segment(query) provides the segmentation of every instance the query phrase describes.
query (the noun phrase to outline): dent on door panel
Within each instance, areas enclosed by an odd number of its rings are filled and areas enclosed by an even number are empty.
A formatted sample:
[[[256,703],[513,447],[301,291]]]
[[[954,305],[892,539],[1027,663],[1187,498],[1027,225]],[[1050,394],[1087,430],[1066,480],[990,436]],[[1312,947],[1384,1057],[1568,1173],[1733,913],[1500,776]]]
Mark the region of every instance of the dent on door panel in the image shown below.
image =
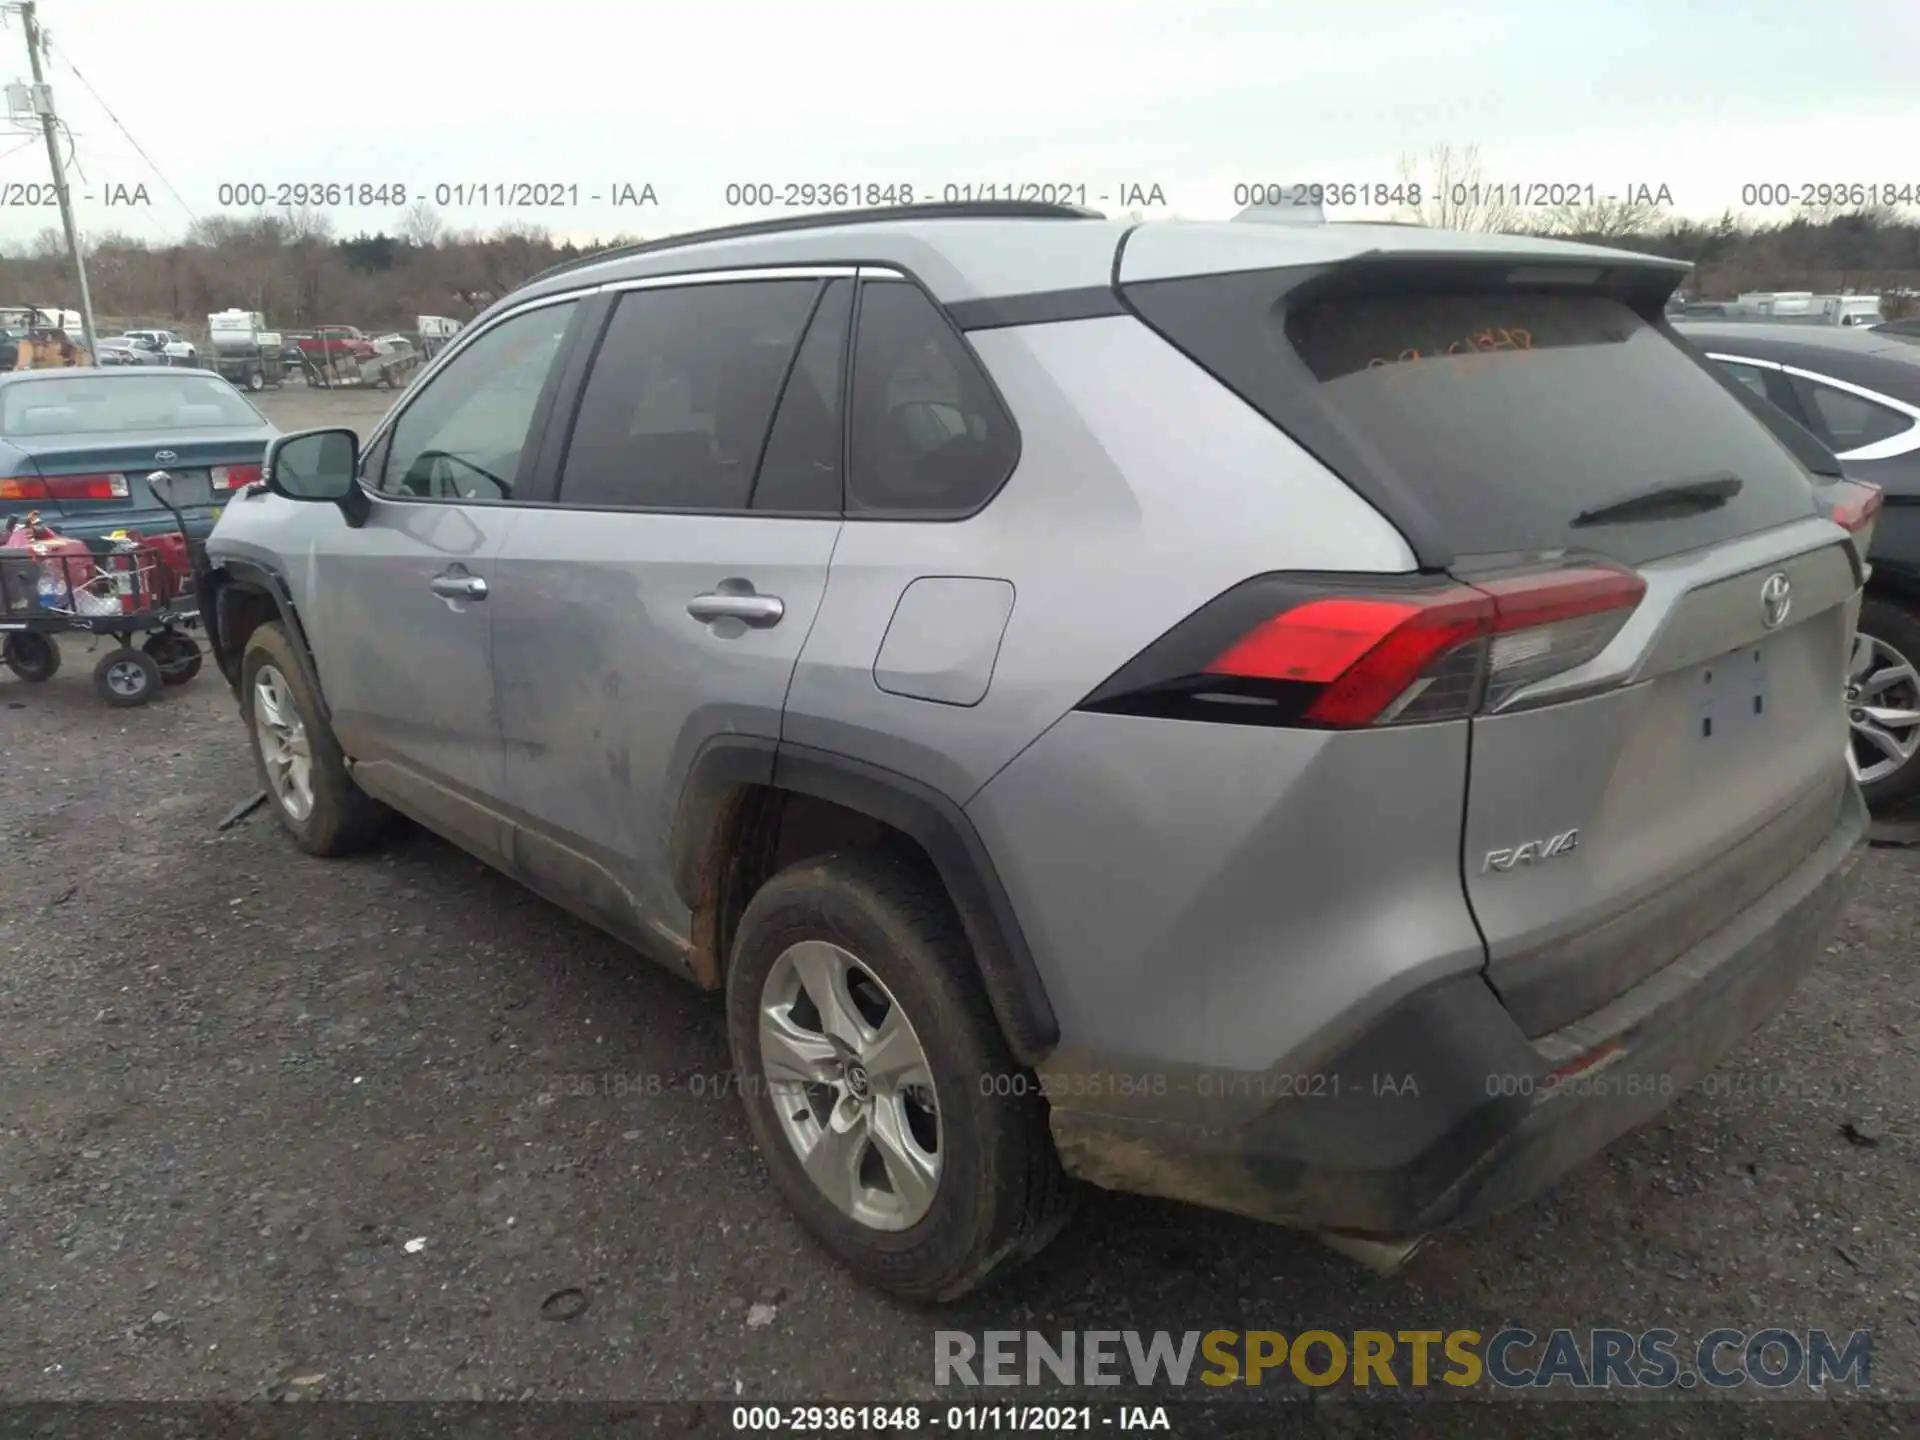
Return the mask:
[[[1015,604],[1015,588],[1009,581],[974,577],[921,577],[903,590],[875,660],[873,674],[878,688],[891,694],[958,706],[976,706],[987,695],[998,652]]]

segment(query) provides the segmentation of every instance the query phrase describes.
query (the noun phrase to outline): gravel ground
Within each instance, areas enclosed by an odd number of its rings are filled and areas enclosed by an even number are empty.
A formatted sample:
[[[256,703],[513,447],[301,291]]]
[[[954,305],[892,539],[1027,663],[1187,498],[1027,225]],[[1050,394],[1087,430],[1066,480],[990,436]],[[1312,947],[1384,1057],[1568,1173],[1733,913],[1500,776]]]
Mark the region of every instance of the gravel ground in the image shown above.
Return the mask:
[[[1879,849],[1823,968],[1782,1015],[1652,1128],[1621,1141],[1539,1202],[1475,1232],[1431,1244],[1397,1277],[1380,1280],[1302,1236],[1172,1204],[1095,1194],[1056,1246],[1000,1288],[940,1313],[891,1302],[853,1284],[802,1239],[760,1172],[737,1101],[715,1094],[727,1067],[719,1006],[428,835],[408,831],[375,855],[329,864],[298,855],[264,810],[223,833],[218,822],[257,786],[232,699],[213,672],[130,713],[97,702],[79,641],[58,678],[33,687],[0,673],[0,809],[6,840],[0,931],[0,1398],[220,1399],[288,1393],[355,1399],[893,1399],[930,1395],[935,1329],[1128,1329],[1668,1326],[1692,1338],[1718,1326],[1873,1329],[1875,1389],[1920,1397],[1919,1007],[1908,968],[1916,952],[1916,850]],[[383,398],[289,391],[265,400],[283,426],[366,422]]]

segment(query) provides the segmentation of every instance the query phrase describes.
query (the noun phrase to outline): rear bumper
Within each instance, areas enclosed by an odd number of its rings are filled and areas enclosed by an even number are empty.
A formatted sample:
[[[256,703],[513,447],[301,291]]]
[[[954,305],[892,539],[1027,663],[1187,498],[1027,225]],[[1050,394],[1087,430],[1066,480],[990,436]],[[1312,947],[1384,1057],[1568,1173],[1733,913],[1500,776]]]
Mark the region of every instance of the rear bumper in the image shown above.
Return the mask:
[[[1241,1104],[1252,1093],[1273,1101],[1248,1121],[1221,1130],[1112,1105],[1115,1086],[1102,1081],[1100,1109],[1076,1106],[1074,1085],[1044,1072],[1057,1147],[1068,1170],[1103,1187],[1165,1196],[1287,1224],[1398,1239],[1476,1222],[1539,1195],[1579,1162],[1662,1111],[1744,1037],[1774,1015],[1819,959],[1856,882],[1869,817],[1856,786],[1848,784],[1831,830],[1807,858],[1737,919],[1601,1009],[1530,1042],[1479,975],[1457,975],[1411,994],[1325,1061],[1255,1076],[1219,1075],[1214,1094]]]

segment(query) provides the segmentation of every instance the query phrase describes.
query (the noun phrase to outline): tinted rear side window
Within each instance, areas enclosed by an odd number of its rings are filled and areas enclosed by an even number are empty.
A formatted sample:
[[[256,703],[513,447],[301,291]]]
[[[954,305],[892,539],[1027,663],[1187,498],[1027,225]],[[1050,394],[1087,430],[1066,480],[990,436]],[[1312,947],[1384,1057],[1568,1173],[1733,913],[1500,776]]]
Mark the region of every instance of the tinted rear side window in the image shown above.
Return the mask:
[[[821,283],[798,279],[698,285],[627,293],[610,320],[581,399],[557,494],[560,504],[589,508],[745,510],[777,400]]]
[[[977,511],[1001,488],[1018,460],[1019,447],[1013,424],[959,335],[919,287],[907,282],[869,282],[862,286],[855,342],[849,465],[848,513],[877,518],[955,519]]]
[[[1457,555],[1578,548],[1637,564],[1814,515],[1811,484],[1803,468],[1722,382],[1623,301],[1603,294],[1486,286],[1337,292],[1288,308],[1278,279],[1262,293],[1259,276],[1233,275],[1133,287],[1143,318],[1394,515],[1393,496],[1405,497],[1425,511],[1421,519]],[[1607,524],[1575,521],[1647,490],[1730,476],[1740,480],[1738,493],[1715,509],[1668,505]]]
[[[852,309],[853,281],[840,279],[832,281],[818,306],[782,392],[751,499],[753,510],[838,515],[843,504],[843,398],[848,335]]]

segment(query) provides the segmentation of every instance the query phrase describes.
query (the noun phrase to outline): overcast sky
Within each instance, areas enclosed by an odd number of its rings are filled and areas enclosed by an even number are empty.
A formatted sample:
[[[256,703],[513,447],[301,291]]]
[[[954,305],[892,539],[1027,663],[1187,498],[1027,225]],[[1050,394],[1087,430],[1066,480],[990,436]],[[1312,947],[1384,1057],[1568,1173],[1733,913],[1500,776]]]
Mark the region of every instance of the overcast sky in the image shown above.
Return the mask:
[[[681,5],[620,0],[543,0],[525,7],[465,0],[42,0],[57,106],[75,136],[81,228],[165,238],[222,209],[223,184],[393,184],[431,200],[440,186],[452,229],[533,220],[563,234],[659,233],[750,216],[727,205],[728,183],[873,181],[913,184],[923,199],[949,185],[1055,182],[1086,186],[1088,204],[1119,210],[1119,184],[1158,185],[1174,211],[1196,217],[1232,214],[1237,181],[1393,182],[1400,155],[1478,144],[1487,182],[1592,184],[1600,194],[1667,185],[1678,212],[1706,215],[1740,204],[1742,185],[1809,181],[1920,184],[1920,0],[1611,0],[1599,6],[1354,0],[1334,5],[1183,0],[769,0],[699,0]],[[21,241],[58,222],[56,209],[31,205],[50,173],[44,146],[28,130],[0,143],[0,241]],[[535,210],[474,203],[453,190],[516,182],[577,188],[577,203]],[[18,17],[0,35],[0,80],[27,76]],[[339,231],[397,227],[400,210],[338,208]],[[652,185],[658,207],[614,208],[615,187]],[[108,206],[109,193],[144,184],[149,205]]]

